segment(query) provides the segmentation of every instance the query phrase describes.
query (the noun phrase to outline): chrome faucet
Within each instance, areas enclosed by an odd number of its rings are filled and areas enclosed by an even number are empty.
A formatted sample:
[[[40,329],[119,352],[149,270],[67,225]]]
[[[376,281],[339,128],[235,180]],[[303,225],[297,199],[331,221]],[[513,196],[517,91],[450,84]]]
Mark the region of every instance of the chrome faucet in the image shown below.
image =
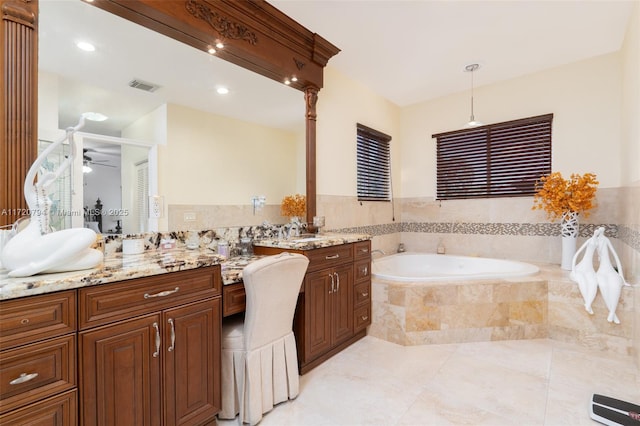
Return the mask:
[[[379,253],[384,256],[387,254],[382,250],[380,249],[374,249],[376,250],[371,250],[371,255],[372,257],[375,252]]]

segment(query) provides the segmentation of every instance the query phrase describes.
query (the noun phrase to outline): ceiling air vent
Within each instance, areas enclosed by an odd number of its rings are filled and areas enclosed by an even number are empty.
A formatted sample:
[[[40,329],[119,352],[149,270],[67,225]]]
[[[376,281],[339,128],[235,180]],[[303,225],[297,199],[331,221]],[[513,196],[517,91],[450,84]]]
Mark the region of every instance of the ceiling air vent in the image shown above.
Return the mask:
[[[132,79],[128,84],[130,87],[138,89],[149,92],[153,92],[160,88],[161,86],[148,82],[138,79]]]

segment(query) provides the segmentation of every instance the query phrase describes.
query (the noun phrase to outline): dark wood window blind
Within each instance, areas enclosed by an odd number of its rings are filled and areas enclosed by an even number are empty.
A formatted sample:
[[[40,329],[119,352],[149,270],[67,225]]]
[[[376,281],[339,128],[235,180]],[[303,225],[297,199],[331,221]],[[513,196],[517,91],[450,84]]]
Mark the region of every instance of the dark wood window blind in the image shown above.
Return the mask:
[[[437,199],[451,199],[529,196],[535,194],[535,183],[540,177],[551,173],[552,114],[544,115],[433,135],[437,140]]]
[[[390,151],[390,146],[391,136],[385,134],[360,124],[357,124],[357,192],[359,201],[391,201]]]

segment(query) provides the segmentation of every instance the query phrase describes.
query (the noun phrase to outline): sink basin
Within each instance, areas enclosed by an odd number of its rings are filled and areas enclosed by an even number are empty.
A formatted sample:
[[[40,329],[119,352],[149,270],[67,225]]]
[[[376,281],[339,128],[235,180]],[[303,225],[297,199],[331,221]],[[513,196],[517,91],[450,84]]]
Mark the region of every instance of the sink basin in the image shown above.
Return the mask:
[[[307,238],[302,238],[291,240],[291,241],[295,243],[299,243],[315,241],[322,239],[321,237],[305,237]]]

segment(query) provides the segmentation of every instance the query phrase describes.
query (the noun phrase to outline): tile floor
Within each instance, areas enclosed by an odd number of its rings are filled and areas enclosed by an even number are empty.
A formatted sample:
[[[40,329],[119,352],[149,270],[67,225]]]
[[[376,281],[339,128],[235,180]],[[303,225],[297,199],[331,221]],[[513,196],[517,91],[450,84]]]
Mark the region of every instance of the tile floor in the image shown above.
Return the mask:
[[[279,404],[262,418],[260,426],[451,425],[599,425],[588,417],[592,394],[597,393],[640,404],[640,373],[632,358],[600,353],[574,345],[546,339],[415,346],[402,346],[368,336],[300,378],[301,393],[295,400]],[[217,423],[223,426],[237,425],[237,419]]]

